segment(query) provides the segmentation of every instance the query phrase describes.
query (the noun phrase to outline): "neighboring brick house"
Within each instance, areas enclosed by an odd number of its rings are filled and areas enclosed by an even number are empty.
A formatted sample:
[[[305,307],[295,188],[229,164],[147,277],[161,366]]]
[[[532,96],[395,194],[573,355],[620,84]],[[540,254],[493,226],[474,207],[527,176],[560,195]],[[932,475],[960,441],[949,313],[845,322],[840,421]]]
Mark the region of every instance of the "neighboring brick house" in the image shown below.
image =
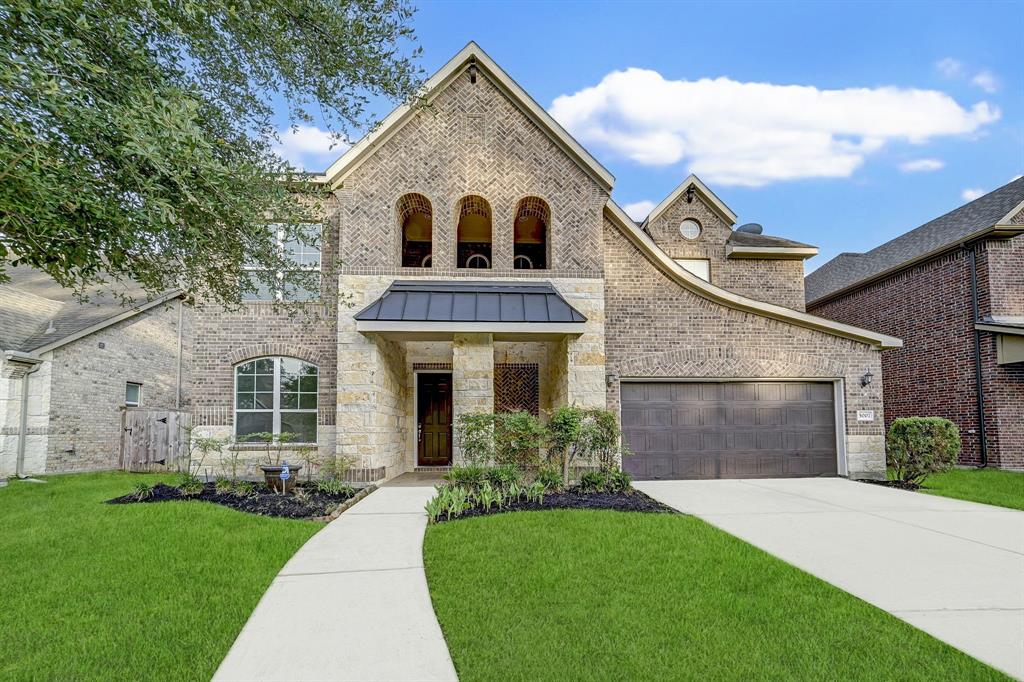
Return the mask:
[[[7,269],[12,281],[0,287],[0,477],[36,473],[112,469],[118,465],[122,432],[121,411],[127,404],[158,408],[174,408],[181,405],[185,397],[180,379],[185,364],[179,326],[188,323],[179,298],[172,294],[126,309],[110,290],[82,304],[43,273],[22,266]],[[118,292],[136,300],[146,300],[142,292],[133,286]]]
[[[243,440],[255,431],[290,432],[350,461],[359,480],[380,481],[417,468],[446,467],[461,460],[452,422],[467,412],[521,409],[540,415],[566,404],[613,409],[621,418],[626,442],[635,453],[623,465],[640,478],[836,475],[879,477],[885,474],[881,380],[881,350],[901,345],[894,337],[809,315],[803,309],[803,262],[816,248],[733,226],[737,217],[697,177],[689,177],[638,226],[610,198],[614,178],[472,42],[426,82],[420,107],[401,106],[315,180],[324,192],[320,248],[289,244],[302,268],[323,268],[319,292],[263,292],[251,298],[300,298],[310,318],[294,317],[265,300],[246,301],[239,312],[201,304],[195,308],[185,342],[189,368],[188,395],[199,432]]]
[[[905,346],[882,354],[887,425],[894,418],[910,416],[941,416],[953,420],[960,428],[963,445],[960,463],[1024,469],[1024,226],[1024,179],[1019,179],[863,254],[843,253],[806,277],[807,309],[817,315],[882,331],[903,338]]]

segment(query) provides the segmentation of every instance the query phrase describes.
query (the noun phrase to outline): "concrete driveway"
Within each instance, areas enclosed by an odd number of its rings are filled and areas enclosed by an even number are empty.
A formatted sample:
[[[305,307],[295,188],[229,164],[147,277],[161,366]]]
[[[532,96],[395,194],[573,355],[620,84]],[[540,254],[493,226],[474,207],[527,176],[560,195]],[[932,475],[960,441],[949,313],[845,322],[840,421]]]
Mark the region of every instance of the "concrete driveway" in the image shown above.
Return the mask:
[[[832,478],[806,479],[636,482],[636,487],[666,504],[700,518],[896,616],[1006,673],[1024,680],[1024,512]]]

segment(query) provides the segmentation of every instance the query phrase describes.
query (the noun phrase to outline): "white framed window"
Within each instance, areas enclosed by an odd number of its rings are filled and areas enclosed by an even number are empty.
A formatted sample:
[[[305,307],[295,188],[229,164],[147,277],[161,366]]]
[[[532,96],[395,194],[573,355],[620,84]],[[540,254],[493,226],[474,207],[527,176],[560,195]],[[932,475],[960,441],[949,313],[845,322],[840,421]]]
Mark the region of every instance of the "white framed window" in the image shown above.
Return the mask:
[[[698,238],[701,232],[701,226],[699,222],[693,219],[687,219],[681,221],[679,228],[680,235],[687,240],[694,240]]]
[[[687,271],[705,280],[710,282],[710,267],[708,259],[676,259],[676,262]]]
[[[260,277],[252,277],[250,281],[255,284],[256,289],[242,292],[242,301],[311,301],[320,299],[320,276],[316,275],[314,284],[291,282],[285,277],[289,272],[312,271],[319,273],[321,269],[321,255],[322,224],[311,224],[302,226],[311,234],[311,241],[307,243],[299,240],[286,240],[285,231],[277,226],[271,226],[279,249],[284,257],[294,263],[294,267],[287,270],[274,273],[272,278]],[[254,274],[264,272],[254,267],[246,266],[245,270]],[[273,279],[274,285],[269,284],[268,279]]]
[[[240,441],[252,440],[253,434],[266,432],[276,435],[283,433],[295,434],[294,443],[317,443],[318,369],[316,365],[291,357],[266,357],[248,361],[235,367],[235,436]]]
[[[125,389],[125,396],[124,405],[130,407],[137,407],[141,405],[142,395],[142,384],[135,382],[126,382]]]

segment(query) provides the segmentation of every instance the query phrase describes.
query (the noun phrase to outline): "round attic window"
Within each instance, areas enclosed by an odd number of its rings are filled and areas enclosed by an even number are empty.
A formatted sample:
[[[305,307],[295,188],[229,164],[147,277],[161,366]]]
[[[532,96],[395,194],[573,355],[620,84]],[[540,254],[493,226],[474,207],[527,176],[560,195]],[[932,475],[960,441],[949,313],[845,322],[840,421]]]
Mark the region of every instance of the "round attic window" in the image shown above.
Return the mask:
[[[680,222],[679,230],[682,237],[689,240],[697,239],[701,231],[701,225],[695,220],[691,219],[687,219]]]

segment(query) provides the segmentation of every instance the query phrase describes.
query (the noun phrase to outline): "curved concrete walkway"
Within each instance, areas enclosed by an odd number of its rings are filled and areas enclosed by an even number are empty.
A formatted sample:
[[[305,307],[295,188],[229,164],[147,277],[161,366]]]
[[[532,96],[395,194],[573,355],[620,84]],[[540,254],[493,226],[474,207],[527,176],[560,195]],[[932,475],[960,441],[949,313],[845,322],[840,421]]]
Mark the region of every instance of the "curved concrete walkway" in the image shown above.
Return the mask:
[[[213,678],[220,681],[291,680],[299,681],[358,680],[418,681],[458,679],[431,603],[423,565],[422,542],[426,524],[424,504],[435,492],[431,486],[409,487],[384,487],[367,496],[310,539],[287,563],[266,592]]]
[[[1008,674],[1024,679],[1024,512],[914,492],[909,492],[836,478],[786,479],[636,482],[636,487],[667,505],[696,516],[884,610]]]

